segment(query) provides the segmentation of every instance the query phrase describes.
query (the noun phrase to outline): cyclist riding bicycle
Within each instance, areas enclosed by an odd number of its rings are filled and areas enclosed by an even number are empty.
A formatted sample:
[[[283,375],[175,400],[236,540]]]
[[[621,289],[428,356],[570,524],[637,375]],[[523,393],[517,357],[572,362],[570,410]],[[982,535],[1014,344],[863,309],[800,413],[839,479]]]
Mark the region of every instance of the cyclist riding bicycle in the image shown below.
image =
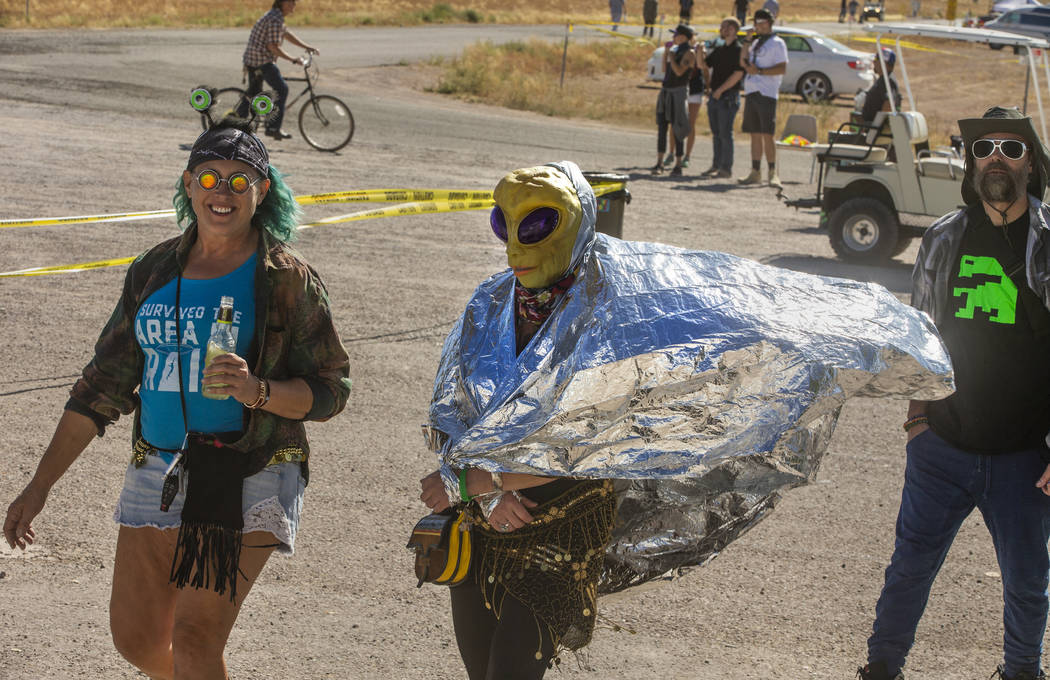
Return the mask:
[[[285,38],[312,54],[319,54],[319,50],[303,42],[285,27],[284,19],[295,11],[296,0],[274,0],[272,8],[254,24],[243,57],[244,66],[248,76],[247,100],[263,90],[263,82],[267,83],[275,94],[275,113],[267,120],[265,134],[277,140],[289,139],[291,135],[281,129],[288,92],[288,86],[276,64],[277,58],[284,58],[296,64],[304,64],[304,57],[294,58],[282,49],[281,44]]]

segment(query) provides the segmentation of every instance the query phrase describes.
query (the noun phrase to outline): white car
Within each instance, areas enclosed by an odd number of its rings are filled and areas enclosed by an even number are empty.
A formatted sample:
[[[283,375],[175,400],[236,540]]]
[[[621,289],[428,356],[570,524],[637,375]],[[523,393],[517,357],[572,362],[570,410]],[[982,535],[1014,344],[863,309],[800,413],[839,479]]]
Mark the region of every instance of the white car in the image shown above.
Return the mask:
[[[1050,7],[1033,5],[1020,8],[1011,9],[990,21],[986,21],[982,26],[987,29],[1015,33],[1044,40],[1050,41]],[[1004,45],[991,43],[990,48],[995,49],[1001,49]]]
[[[827,100],[839,95],[853,96],[858,90],[870,88],[875,79],[873,68],[875,55],[852,49],[834,40],[814,31],[798,28],[776,28],[775,33],[784,40],[789,52],[788,66],[780,88],[780,92],[797,93],[810,102]],[[664,46],[655,49],[648,62],[648,80],[663,82],[663,60]]]
[[[1020,9],[1038,6],[1042,6],[1042,3],[1035,0],[999,0],[993,3],[992,7],[991,14],[995,15],[999,15],[1015,9]]]

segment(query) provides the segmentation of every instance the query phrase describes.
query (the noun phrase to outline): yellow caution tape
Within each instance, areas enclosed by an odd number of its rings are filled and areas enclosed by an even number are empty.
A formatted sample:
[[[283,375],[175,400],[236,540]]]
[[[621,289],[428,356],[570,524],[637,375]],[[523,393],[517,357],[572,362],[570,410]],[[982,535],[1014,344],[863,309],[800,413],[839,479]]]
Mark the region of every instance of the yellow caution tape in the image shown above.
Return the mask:
[[[174,216],[174,210],[151,211],[103,215],[29,219],[21,220],[0,220],[0,228],[62,225],[66,225],[86,223],[113,222],[148,219]]]
[[[404,203],[396,205],[326,218],[299,226],[300,230],[316,227],[369,219],[435,213],[485,209],[491,208],[495,203],[490,196],[487,200],[471,201],[437,201]]]
[[[591,29],[611,36],[647,44],[652,44],[652,42],[647,38],[637,36],[633,36],[613,30],[597,27],[599,26],[590,26]]]
[[[576,22],[576,23],[592,27],[595,26],[638,26],[640,27],[650,25],[643,22],[620,21],[618,22],[608,21],[581,20]],[[677,22],[673,23],[665,22],[654,22],[652,26],[677,26]]]
[[[450,212],[490,209],[494,204],[491,191],[465,192],[438,190],[429,193],[440,195],[458,195],[467,196],[468,200],[437,200],[406,202],[401,204],[325,218],[299,226],[300,230],[369,219]],[[127,264],[131,263],[135,258],[127,257],[74,264],[31,268],[0,273],[0,278],[32,276],[51,274],[74,273],[83,271]],[[601,196],[623,189],[625,184],[621,182],[596,182],[593,187],[596,196]],[[310,197],[329,197],[337,194],[317,194]],[[404,194],[404,190],[390,190],[386,195],[400,192]],[[409,191],[408,194],[428,193],[424,191]],[[365,192],[339,192],[343,194],[357,194]],[[316,202],[328,202],[323,199]]]
[[[337,192],[299,196],[295,199],[302,205],[355,202],[393,202],[447,200],[483,200],[492,198],[492,191],[421,190],[362,190]]]
[[[297,202],[303,205],[359,202],[430,201],[468,201],[491,200],[492,191],[403,189],[379,189],[377,190],[359,190],[305,195],[296,197]],[[111,214],[46,218],[0,220],[0,228],[66,225],[90,223],[102,223],[161,218],[174,216],[174,210],[145,211]],[[592,185],[597,196],[623,188],[623,183],[596,182]]]
[[[913,42],[905,41],[901,41],[899,46],[914,50],[935,53],[951,55],[955,56],[957,53],[923,46]],[[877,39],[864,36],[853,36],[848,40],[864,42],[875,43]],[[888,40],[884,40],[882,45],[887,46]]]
[[[0,272],[0,278],[8,277],[31,276],[59,273],[73,273],[88,270],[128,264],[135,260],[134,256],[125,258],[112,259],[69,265],[62,265],[46,267],[39,267],[7,272]]]

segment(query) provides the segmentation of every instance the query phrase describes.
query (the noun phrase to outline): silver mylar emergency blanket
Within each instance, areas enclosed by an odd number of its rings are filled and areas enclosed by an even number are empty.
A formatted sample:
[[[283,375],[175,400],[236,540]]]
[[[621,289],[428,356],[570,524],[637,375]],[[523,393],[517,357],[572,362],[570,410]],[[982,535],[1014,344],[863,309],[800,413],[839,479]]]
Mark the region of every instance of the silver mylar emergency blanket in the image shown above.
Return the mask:
[[[508,270],[481,283],[444,344],[425,436],[446,465],[497,471],[618,480],[618,513],[601,586],[603,592],[616,591],[709,559],[771,509],[781,490],[806,483],[818,469],[844,401],[851,396],[940,399],[953,391],[952,365],[931,321],[878,285],[797,273],[718,252],[688,251],[661,244],[623,241],[598,234],[561,304],[519,355],[515,354],[513,274]]]

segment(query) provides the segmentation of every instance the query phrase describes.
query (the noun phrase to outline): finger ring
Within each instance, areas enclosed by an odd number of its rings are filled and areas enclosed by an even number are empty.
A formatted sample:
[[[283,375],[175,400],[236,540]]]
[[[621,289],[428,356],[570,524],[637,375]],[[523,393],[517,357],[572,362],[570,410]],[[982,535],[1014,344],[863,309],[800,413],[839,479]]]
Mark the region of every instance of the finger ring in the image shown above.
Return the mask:
[[[510,524],[508,523],[501,523],[500,527],[502,531],[508,531],[510,528]]]

